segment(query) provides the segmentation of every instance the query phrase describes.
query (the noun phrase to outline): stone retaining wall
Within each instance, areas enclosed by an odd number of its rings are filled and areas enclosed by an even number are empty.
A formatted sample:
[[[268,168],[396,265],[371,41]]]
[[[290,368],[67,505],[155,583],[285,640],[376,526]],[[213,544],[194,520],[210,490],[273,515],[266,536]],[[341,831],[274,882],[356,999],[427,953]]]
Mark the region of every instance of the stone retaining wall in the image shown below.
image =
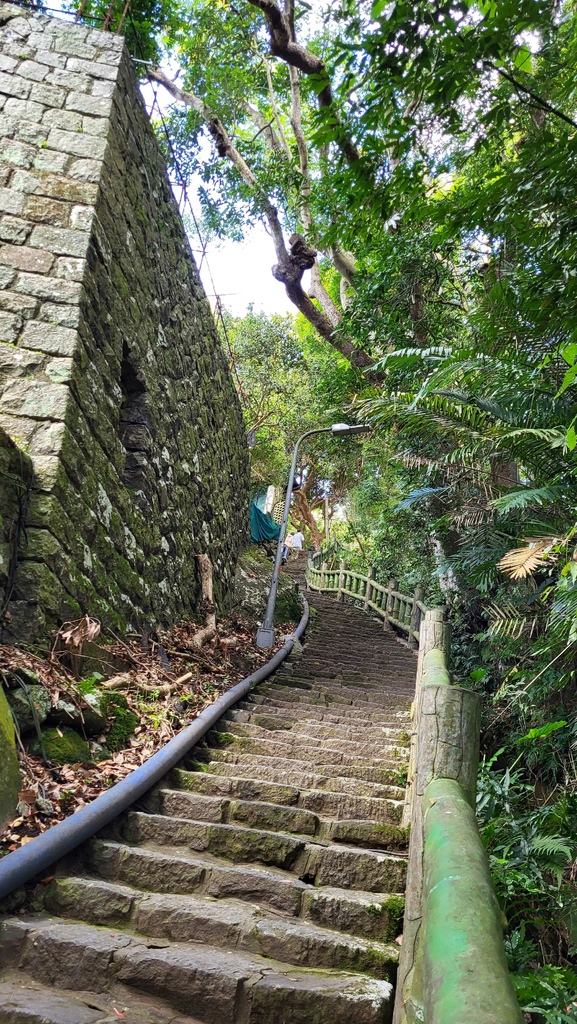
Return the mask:
[[[30,637],[86,611],[119,628],[165,623],[194,613],[200,592],[195,554],[206,550],[213,560],[217,601],[226,597],[239,547],[246,537],[248,478],[247,457],[240,409],[158,147],[143,105],[128,54],[121,38],[0,3],[0,426],[33,461],[34,479],[27,520],[27,544],[22,553],[5,635]]]

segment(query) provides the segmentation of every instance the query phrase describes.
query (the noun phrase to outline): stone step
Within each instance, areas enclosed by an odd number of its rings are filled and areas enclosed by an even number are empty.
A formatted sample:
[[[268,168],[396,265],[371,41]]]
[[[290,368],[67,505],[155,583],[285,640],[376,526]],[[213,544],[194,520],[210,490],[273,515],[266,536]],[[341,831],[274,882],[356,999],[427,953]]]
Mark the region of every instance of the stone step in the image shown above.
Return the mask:
[[[132,990],[119,991],[120,987],[116,987],[116,995],[92,992],[72,992],[48,987],[21,971],[6,971],[0,979],[0,1024],[110,1024],[121,1019],[118,1014],[127,1020],[128,1024],[201,1024],[189,1016],[175,1015],[174,1010],[153,998],[138,998]]]
[[[231,714],[253,713],[290,718],[296,721],[300,719],[341,723],[351,722],[351,714],[348,705],[338,705],[339,711],[324,705],[311,705],[304,702],[285,701],[270,698],[266,698],[266,711],[263,707],[264,697],[258,698],[258,703],[251,694],[251,697],[238,705],[239,711]],[[382,723],[384,725],[407,721],[410,717],[410,706],[408,702],[405,710],[398,709],[387,711],[380,708],[368,712],[365,708],[362,712],[359,707],[355,707],[355,722],[366,723],[372,726]]]
[[[148,942],[130,933],[52,919],[20,918],[6,921],[3,927],[4,944],[10,944],[12,957],[24,970],[50,984],[73,990],[91,985],[97,992],[106,991],[118,983],[163,999],[178,1012],[186,1012],[193,1005],[197,1017],[206,1024],[240,1024],[241,1019],[250,1024],[267,1024],[278,1019],[281,1006],[283,1024],[300,1024],[307,1019],[319,1024],[349,1024],[352,1015],[357,1024],[379,1024],[391,1015],[392,983],[362,975],[328,970],[304,970],[253,954],[225,952],[214,947],[195,943],[168,943],[161,945],[162,940]]]
[[[208,760],[222,760],[235,763],[247,755],[273,757],[286,760],[295,760],[302,764],[317,767],[324,763],[334,766],[361,766],[369,762],[375,766],[393,768],[400,764],[405,765],[408,759],[406,751],[395,748],[382,752],[382,756],[375,756],[374,748],[370,744],[364,753],[341,752],[339,749],[311,744],[283,742],[273,739],[244,739],[237,738],[236,742],[222,748],[202,748],[197,752]]]
[[[312,843],[303,838],[282,833],[222,824],[215,824],[134,811],[127,813],[121,836],[130,843],[179,846],[225,858],[235,862],[258,862],[292,871],[297,877],[312,884],[364,889],[370,891],[403,892],[406,870],[406,859],[395,855],[320,842]]]
[[[162,850],[134,847],[113,841],[93,840],[87,849],[87,863],[89,868],[100,877],[113,881],[121,882],[157,893],[190,894],[199,892],[218,898],[232,897],[251,902],[255,902],[274,911],[293,916],[299,916],[303,894],[310,887],[291,874],[263,865],[238,865],[206,853],[188,851],[180,847],[172,848],[166,844]]]
[[[174,769],[170,774],[168,781],[172,788],[200,793],[210,796],[220,795],[245,800],[260,800],[269,803],[291,806],[298,804],[299,788],[290,784],[286,785],[279,782],[256,779],[252,777],[230,777],[215,775],[208,772],[192,772],[182,769]]]
[[[399,823],[404,805],[403,799],[378,798],[350,795],[346,792],[332,793],[317,789],[300,789],[295,786],[285,786],[263,781],[215,775],[205,772],[189,772],[176,768],[170,775],[173,788],[210,796],[250,798],[268,803],[281,804],[291,807],[295,805],[336,821],[345,818],[365,819],[394,824]],[[350,784],[350,780],[342,781]]]
[[[259,713],[250,714],[239,710],[227,725],[231,733],[242,735],[237,726],[251,726],[250,730],[243,733],[247,735],[263,735],[273,732],[289,732],[300,737],[305,735],[311,738],[326,739],[334,738],[345,741],[357,740],[362,742],[375,741],[383,741],[393,745],[402,745],[407,728],[400,725],[383,725],[365,720],[350,722],[335,723],[328,720],[316,721],[302,717],[298,720]],[[253,732],[259,728],[259,733]]]
[[[279,769],[264,763],[264,758],[257,770],[253,764],[229,764],[225,762],[212,762],[200,766],[202,774],[233,778],[257,778],[273,782],[285,779],[290,786],[305,790],[321,790],[325,792],[339,793],[388,799],[403,802],[405,794],[404,787],[365,781],[357,778],[338,776],[334,777],[314,774],[310,771]]]
[[[282,749],[288,747],[296,751],[305,750],[308,757],[308,751],[311,747],[317,750],[336,750],[337,746],[339,751],[352,753],[356,752],[360,755],[390,755],[407,745],[396,741],[403,735],[400,730],[396,737],[386,736],[381,729],[377,739],[370,737],[361,740],[362,733],[355,739],[354,730],[350,730],[351,739],[346,739],[339,735],[331,735],[329,730],[306,731],[284,730],[278,735],[271,735],[271,730],[252,724],[229,722],[227,726],[227,733],[239,738],[241,742],[230,743],[230,747],[239,747],[250,750],[251,746],[244,742],[246,739],[258,741],[259,747],[262,742],[274,745],[275,749]]]
[[[162,851],[127,846],[113,841],[93,840],[87,849],[88,865],[98,877],[155,893],[200,894],[220,899],[231,898],[268,908],[277,913],[307,920],[322,926],[385,942],[391,941],[398,934],[404,901],[401,895],[344,889],[340,887],[315,887],[299,880],[292,874],[270,867],[232,864],[208,854],[166,848]]]
[[[221,774],[245,774],[237,771],[239,767],[255,769],[251,774],[263,779],[262,768],[270,767],[284,773],[293,772],[305,774],[310,772],[313,767],[315,775],[363,780],[386,786],[390,785],[398,787],[403,785],[404,766],[400,763],[398,767],[375,767],[374,763],[358,766],[351,766],[344,764],[317,764],[313,766],[307,761],[300,761],[296,759],[252,754],[240,754],[233,759],[220,755],[225,752],[213,751],[213,762],[186,762],[195,769],[209,763],[211,771],[216,771],[214,764],[220,762],[228,768]]]
[[[204,795],[193,792],[161,788],[155,795],[159,799],[147,801],[146,806],[163,814],[181,818],[189,818],[205,822],[235,824],[272,831],[289,832],[299,835],[315,836],[319,833],[320,825],[318,815],[309,809],[260,801],[236,800],[225,797]]]
[[[105,881],[65,876],[52,882],[46,893],[45,903],[50,913],[95,924],[117,924],[149,937],[164,938],[176,942],[196,942],[220,948],[240,950],[304,967],[352,970],[392,980],[398,959],[398,947],[345,935],[305,921],[272,916],[257,906],[238,900],[176,894],[150,894],[138,889]]]

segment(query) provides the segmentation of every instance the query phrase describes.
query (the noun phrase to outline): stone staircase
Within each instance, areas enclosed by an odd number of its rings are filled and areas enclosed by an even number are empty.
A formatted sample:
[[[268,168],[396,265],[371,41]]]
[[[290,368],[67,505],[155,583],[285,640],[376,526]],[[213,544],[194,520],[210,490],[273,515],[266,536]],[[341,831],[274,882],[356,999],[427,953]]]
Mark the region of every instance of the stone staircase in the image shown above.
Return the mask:
[[[386,1024],[391,1017],[406,867],[407,834],[399,827],[407,759],[407,729],[416,665],[415,656],[378,622],[355,608],[315,594],[309,596],[313,612],[303,652],[232,711],[188,760],[142,802],[59,867],[51,884],[36,888],[35,912],[4,919],[0,950],[0,1024],[102,1024],[123,1019],[136,1024],[346,1024]]]

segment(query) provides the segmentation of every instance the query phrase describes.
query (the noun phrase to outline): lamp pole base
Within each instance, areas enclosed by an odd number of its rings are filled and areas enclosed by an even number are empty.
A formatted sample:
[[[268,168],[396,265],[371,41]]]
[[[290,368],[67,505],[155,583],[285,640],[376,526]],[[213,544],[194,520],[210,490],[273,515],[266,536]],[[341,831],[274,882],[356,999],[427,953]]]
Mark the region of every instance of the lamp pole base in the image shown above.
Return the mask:
[[[273,647],[275,642],[275,632],[274,628],[268,628],[263,626],[258,629],[256,637],[256,644],[261,649],[269,649]]]

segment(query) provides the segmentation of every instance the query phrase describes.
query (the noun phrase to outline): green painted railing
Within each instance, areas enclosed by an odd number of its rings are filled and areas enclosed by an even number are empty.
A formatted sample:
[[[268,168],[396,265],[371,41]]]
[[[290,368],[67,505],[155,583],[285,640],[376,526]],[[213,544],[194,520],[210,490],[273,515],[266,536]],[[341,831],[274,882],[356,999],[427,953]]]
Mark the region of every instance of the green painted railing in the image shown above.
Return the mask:
[[[347,568],[342,557],[337,567],[331,567],[331,561],[339,549],[336,545],[326,549],[322,549],[309,559],[306,572],[307,583],[310,589],[326,593],[335,593],[340,601],[345,596],[361,604],[365,610],[370,610],[383,619],[385,625],[394,627],[406,635],[411,646],[418,647],[421,621],[428,609],[423,600],[423,588],[416,588],[412,596],[402,594],[398,589],[398,581],[390,580],[387,587],[375,581],[372,569],[366,575]]]
[[[413,716],[407,791],[403,821],[411,826],[404,925],[393,1024],[522,1024],[523,1017],[515,996],[506,962],[500,910],[491,881],[487,854],[479,835],[475,815],[480,726],[479,695],[452,682],[447,661],[451,635],[439,609],[428,611],[422,621]]]
[[[471,690],[454,684],[449,671],[450,631],[443,608],[426,608],[419,587],[411,597],[400,593],[396,579],[383,586],[367,575],[347,569],[341,557],[337,568],[332,563],[341,552],[336,545],[314,554],[307,565],[307,584],[313,590],[336,594],[337,600],[349,598],[408,636],[409,641],[418,651],[415,697],[413,701],[410,752],[403,825],[411,825],[404,925],[393,1024],[522,1024],[523,1019],[507,968],[499,908],[490,877],[489,862],[476,825],[475,808],[480,728],[479,696]]]

